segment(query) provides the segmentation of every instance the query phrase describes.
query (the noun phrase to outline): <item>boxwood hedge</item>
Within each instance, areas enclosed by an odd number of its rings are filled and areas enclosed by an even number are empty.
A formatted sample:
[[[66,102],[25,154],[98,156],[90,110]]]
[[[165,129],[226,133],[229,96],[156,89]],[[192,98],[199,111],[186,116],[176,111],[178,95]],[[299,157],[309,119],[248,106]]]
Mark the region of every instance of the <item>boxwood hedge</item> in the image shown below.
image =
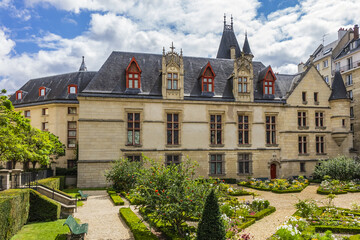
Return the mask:
[[[38,181],[38,183],[46,186],[50,188],[58,189],[60,190],[64,189],[65,183],[65,176],[56,176],[54,177],[46,178]]]
[[[56,220],[60,217],[61,205],[53,200],[31,189],[30,190],[30,203],[29,220],[30,222],[37,221],[52,221]]]

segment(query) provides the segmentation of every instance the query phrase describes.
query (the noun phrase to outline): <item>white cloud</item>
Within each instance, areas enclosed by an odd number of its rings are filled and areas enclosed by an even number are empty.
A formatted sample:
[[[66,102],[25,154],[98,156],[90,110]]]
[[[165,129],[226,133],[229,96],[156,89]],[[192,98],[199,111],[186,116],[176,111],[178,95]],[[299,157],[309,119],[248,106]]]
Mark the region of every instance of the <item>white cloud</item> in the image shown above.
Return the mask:
[[[0,88],[6,88],[13,91],[20,87],[30,78],[73,71],[77,70],[81,61],[81,56],[85,55],[88,69],[97,71],[113,50],[156,53],[161,54],[163,45],[168,49],[173,40],[177,51],[183,50],[185,56],[192,56],[215,57],[223,28],[223,12],[227,13],[228,24],[230,20],[230,12],[234,18],[234,26],[240,46],[243,44],[245,31],[247,30],[251,49],[255,56],[255,60],[260,60],[266,65],[271,65],[276,72],[287,73],[296,72],[298,62],[306,61],[308,57],[321,42],[323,34],[327,33],[325,44],[337,39],[337,30],[341,27],[350,27],[355,23],[360,23],[360,7],[357,0],[302,0],[298,5],[274,12],[267,16],[260,16],[257,12],[261,2],[254,0],[226,0],[222,1],[212,0],[185,0],[181,1],[169,0],[144,1],[138,0],[131,1],[105,0],[26,0],[27,10],[39,6],[46,7],[51,6],[76,14],[82,11],[88,11],[92,12],[88,28],[80,35],[71,39],[64,38],[56,33],[44,32],[30,39],[43,49],[35,54],[24,53],[9,55],[14,51],[15,43],[4,31],[0,31],[0,56],[3,64],[0,68]],[[0,6],[11,6],[11,0],[2,0]]]

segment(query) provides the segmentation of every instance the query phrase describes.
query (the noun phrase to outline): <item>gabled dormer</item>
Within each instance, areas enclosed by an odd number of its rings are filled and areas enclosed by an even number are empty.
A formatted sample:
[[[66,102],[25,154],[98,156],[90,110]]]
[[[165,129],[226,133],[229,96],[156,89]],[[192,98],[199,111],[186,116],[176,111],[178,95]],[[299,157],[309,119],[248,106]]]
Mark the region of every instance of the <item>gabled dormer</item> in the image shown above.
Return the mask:
[[[46,87],[43,86],[39,88],[39,97],[45,97],[47,93],[47,91]]]
[[[125,93],[132,94],[136,94],[140,92],[141,90],[141,70],[135,58],[136,57],[133,57],[130,62],[127,68],[126,69],[126,89]]]
[[[215,80],[216,75],[209,61],[201,70],[200,79],[202,94],[204,96],[214,96]]]
[[[23,91],[22,90],[18,90],[18,92],[17,90],[15,94],[16,100],[22,100],[23,98]]]
[[[164,99],[184,99],[184,69],[183,62],[182,49],[179,54],[173,50],[175,49],[172,42],[171,48],[170,46],[171,51],[165,53],[165,49],[163,47],[162,66],[162,94]]]
[[[261,85],[262,93],[264,98],[273,99],[275,94],[275,85],[276,77],[273,71],[272,70],[271,66],[268,66],[268,67],[262,70],[259,74],[259,80]]]

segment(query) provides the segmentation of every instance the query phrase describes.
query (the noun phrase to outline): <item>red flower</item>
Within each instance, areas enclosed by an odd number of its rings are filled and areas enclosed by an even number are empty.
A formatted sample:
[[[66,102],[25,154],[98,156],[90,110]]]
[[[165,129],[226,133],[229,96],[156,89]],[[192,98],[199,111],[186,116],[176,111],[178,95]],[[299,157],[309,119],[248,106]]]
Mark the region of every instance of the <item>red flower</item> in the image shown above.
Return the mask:
[[[155,192],[158,192],[158,190],[155,190]]]
[[[156,195],[161,195],[159,193]]]

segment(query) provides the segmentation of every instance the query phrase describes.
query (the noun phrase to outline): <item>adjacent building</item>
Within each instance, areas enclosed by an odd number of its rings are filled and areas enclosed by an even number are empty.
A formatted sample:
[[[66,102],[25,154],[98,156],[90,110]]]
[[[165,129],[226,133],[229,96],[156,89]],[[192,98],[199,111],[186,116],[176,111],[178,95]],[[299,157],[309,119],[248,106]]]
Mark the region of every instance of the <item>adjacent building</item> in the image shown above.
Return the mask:
[[[292,75],[286,74],[274,74],[271,67],[254,60],[247,36],[241,49],[236,38],[232,24],[224,23],[224,29],[216,58],[187,57],[181,51],[177,52],[172,44],[169,50],[154,54],[113,51],[98,72],[88,72],[81,68],[79,72],[39,79],[29,80],[11,99],[16,109],[25,113],[30,110],[31,124],[40,128],[47,122],[47,129],[59,135],[61,140],[67,142],[70,150],[74,142],[78,143],[79,158],[78,163],[78,187],[102,186],[106,185],[104,173],[116,159],[122,157],[141,162],[142,154],[167,164],[177,164],[188,158],[198,163],[197,175],[241,179],[249,177],[262,177],[275,178],[302,175],[311,176],[319,159],[327,159],[341,154],[348,155],[352,145],[352,138],[350,130],[350,103],[341,74],[336,74],[331,89],[315,67],[311,66],[301,73]],[[73,155],[68,155],[65,159],[59,160],[59,165],[68,165]],[[77,107],[75,116],[68,112],[70,107]],[[43,116],[41,111],[48,107],[48,116]],[[76,84],[76,92],[69,89]]]

